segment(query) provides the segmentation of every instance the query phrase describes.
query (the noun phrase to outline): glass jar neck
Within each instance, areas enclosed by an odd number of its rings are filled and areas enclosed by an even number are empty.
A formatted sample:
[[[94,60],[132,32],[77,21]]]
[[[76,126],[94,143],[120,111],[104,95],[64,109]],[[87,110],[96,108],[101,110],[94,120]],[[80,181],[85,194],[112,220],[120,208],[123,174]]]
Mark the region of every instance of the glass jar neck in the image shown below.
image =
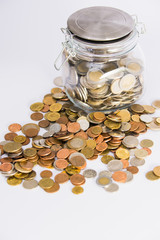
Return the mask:
[[[66,34],[66,43],[65,41],[66,50],[71,50],[74,54],[75,52],[75,56],[79,58],[88,60],[93,61],[93,58],[97,59],[100,58],[100,59],[105,58],[114,58],[119,57],[128,53],[129,52],[137,45],[139,34],[136,28],[130,33],[130,34],[122,39],[116,41],[108,42],[96,42],[86,41],[82,39],[76,37],[70,32]]]

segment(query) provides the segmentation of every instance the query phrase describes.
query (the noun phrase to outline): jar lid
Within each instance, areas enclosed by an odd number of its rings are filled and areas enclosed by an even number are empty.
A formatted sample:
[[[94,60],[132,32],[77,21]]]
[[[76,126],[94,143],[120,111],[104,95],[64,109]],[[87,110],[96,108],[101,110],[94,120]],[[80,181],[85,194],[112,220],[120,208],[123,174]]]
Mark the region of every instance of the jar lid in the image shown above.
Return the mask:
[[[127,35],[135,28],[135,23],[132,17],[127,13],[121,10],[115,8],[100,6],[96,7],[85,8],[80,10],[74,13],[69,17],[67,22],[68,28],[75,36],[82,38],[86,40],[97,41],[107,41],[116,40],[126,36]]]

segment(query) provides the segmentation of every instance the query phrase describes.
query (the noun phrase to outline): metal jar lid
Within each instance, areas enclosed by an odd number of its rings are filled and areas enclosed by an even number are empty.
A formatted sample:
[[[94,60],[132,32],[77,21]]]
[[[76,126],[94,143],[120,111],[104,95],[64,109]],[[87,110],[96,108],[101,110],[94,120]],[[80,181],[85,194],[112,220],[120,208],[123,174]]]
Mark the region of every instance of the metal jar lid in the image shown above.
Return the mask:
[[[132,32],[135,27],[135,23],[132,17],[127,13],[121,10],[115,8],[100,6],[96,7],[85,8],[80,10],[74,13],[69,17],[67,22],[68,28],[70,31],[72,33],[76,36],[86,40],[97,41],[108,41],[117,40],[128,35],[128,34]]]

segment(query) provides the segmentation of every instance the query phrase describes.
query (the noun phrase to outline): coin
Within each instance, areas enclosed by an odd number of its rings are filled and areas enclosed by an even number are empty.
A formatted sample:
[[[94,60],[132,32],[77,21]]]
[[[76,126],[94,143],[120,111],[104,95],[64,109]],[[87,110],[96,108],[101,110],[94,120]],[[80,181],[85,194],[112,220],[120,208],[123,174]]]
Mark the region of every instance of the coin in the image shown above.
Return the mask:
[[[107,166],[109,171],[114,172],[114,171],[118,171],[122,170],[123,166],[123,163],[119,160],[111,160],[108,164]]]
[[[160,178],[160,177],[155,175],[153,171],[148,171],[150,172],[147,172],[145,176],[146,176],[147,179],[152,181],[157,180]]]
[[[88,159],[92,157],[93,157],[94,153],[94,150],[92,148],[88,147],[84,147],[81,151],[82,154]]]
[[[143,159],[139,159],[135,157],[134,157],[130,160],[130,164],[133,166],[141,166],[145,164],[145,160]]]
[[[52,187],[54,185],[54,181],[52,179],[48,178],[42,178],[39,182],[39,186],[44,189],[48,189]]]
[[[122,143],[128,148],[133,148],[137,147],[139,143],[137,138],[133,136],[127,136],[123,139]]]
[[[43,114],[38,112],[34,112],[36,113],[31,114],[31,116],[30,116],[32,120],[37,121],[44,119],[43,118]]]
[[[99,173],[99,177],[105,176],[103,177],[111,178],[112,176],[112,172],[105,170],[104,170]]]
[[[155,108],[160,108],[160,100],[156,100],[152,102],[152,106]]]
[[[64,86],[62,77],[60,75],[58,78],[57,76],[54,80],[54,84],[59,87],[63,87]]]
[[[72,188],[72,192],[75,194],[80,194],[84,192],[84,189],[80,186],[76,186]]]
[[[127,74],[123,77],[122,77],[119,84],[121,89],[124,91],[128,91],[132,88],[133,88],[136,82],[136,79],[134,75],[130,74]]]
[[[115,171],[112,175],[113,180],[117,182],[125,183],[127,179],[127,175],[126,172],[120,171]]]
[[[48,121],[53,122],[59,119],[60,118],[60,114],[57,112],[49,112],[47,115],[47,120],[50,120]]]
[[[152,147],[153,145],[153,141],[149,139],[143,139],[140,143],[141,147],[148,148]]]
[[[113,183],[109,184],[109,185],[104,187],[104,189],[108,192],[115,192],[119,190],[119,188],[118,184],[114,183]]]
[[[143,148],[141,149],[136,149],[135,152],[135,157],[141,159],[146,158],[144,157],[148,156],[148,152],[144,149]]]
[[[69,149],[65,148],[67,149],[62,149],[57,152],[57,158],[58,158],[62,159],[60,158],[64,159],[67,158],[70,154]]]
[[[83,176],[86,178],[93,178],[97,176],[97,172],[95,170],[91,169],[87,169],[83,172]]]
[[[101,159],[101,160],[104,164],[108,164],[110,161],[114,159],[114,157],[110,155],[104,155]]]
[[[26,137],[22,135],[19,135],[14,137],[14,142],[21,143],[21,144],[25,142],[26,141]]]
[[[12,123],[14,124],[9,125],[8,130],[12,132],[19,132],[21,129],[21,125],[17,123]]]
[[[32,104],[30,107],[31,110],[35,112],[41,111],[43,109],[44,105],[43,103],[39,102]]]
[[[32,189],[37,187],[38,186],[38,182],[35,180],[25,180],[23,183],[23,187],[27,189]]]
[[[12,132],[5,134],[4,138],[5,138],[6,141],[13,141],[14,139],[17,135],[16,133]]]
[[[153,172],[156,176],[160,177],[160,166],[156,166],[155,168],[154,166]]]
[[[85,183],[85,179],[83,175],[77,173],[73,175],[70,177],[70,179],[71,183],[76,186],[83,185]]]
[[[130,173],[134,174],[138,173],[139,169],[135,166],[129,166],[128,168],[127,166],[127,171],[132,172]]]
[[[24,150],[24,155],[27,157],[34,157],[37,153],[36,149],[34,148],[28,148]]]
[[[77,121],[80,125],[80,128],[84,131],[86,131],[89,127],[89,123],[87,119],[88,118],[83,117],[85,118],[78,118]]]
[[[130,156],[130,154],[128,150],[121,147],[117,149],[116,152],[116,156],[120,159],[128,159]]]
[[[142,114],[140,117],[140,120],[146,123],[149,123],[153,121],[153,118],[150,116],[146,114]]]
[[[124,122],[128,122],[129,121],[131,116],[129,111],[127,109],[123,109],[121,110],[116,114],[121,117],[121,121]]]
[[[22,145],[19,143],[12,142],[5,144],[3,147],[4,151],[7,153],[12,153],[16,152],[22,148]]]
[[[59,183],[57,184],[62,184],[67,182],[69,179],[68,173],[67,175],[65,172],[63,172],[58,174],[55,176],[55,182]]]
[[[80,124],[77,122],[72,122],[74,123],[69,123],[68,126],[68,132],[75,133],[79,131],[80,131]]]
[[[58,112],[61,110],[62,106],[62,104],[58,103],[53,103],[50,107],[50,111],[55,112],[53,111]]]
[[[105,186],[109,184],[110,184],[111,181],[110,178],[103,176],[99,177],[98,177],[96,181],[97,184],[101,186]]]
[[[131,106],[131,110],[134,112],[139,113],[143,113],[144,111],[144,107],[138,104],[134,104]]]
[[[8,176],[7,183],[12,186],[16,186],[20,184],[21,184],[22,180],[20,179],[18,179],[13,176],[9,177]]]
[[[50,170],[45,170],[41,172],[40,175],[42,178],[51,178],[53,174],[52,173]]]
[[[45,192],[49,193],[53,193],[59,191],[60,187],[58,183],[54,182],[52,187],[47,189],[43,189],[45,190]]]
[[[127,177],[126,182],[129,182],[133,180],[133,175],[130,171],[126,171]]]

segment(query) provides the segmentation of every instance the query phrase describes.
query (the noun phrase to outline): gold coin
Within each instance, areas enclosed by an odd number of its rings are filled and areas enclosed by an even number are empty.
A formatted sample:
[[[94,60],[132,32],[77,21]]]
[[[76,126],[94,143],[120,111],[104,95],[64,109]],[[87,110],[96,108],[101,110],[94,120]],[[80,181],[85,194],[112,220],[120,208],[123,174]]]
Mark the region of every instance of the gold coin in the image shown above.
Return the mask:
[[[104,164],[108,164],[110,161],[114,159],[114,157],[110,155],[104,155],[101,159],[101,160]]]
[[[33,169],[30,173],[29,172],[27,177],[25,177],[25,180],[32,180],[36,177],[36,173]]]
[[[62,91],[62,89],[60,88],[52,88],[51,91],[52,94],[59,93],[63,92]]]
[[[28,173],[15,172],[17,173],[13,176],[19,179],[23,179],[27,177],[28,177]]]
[[[131,106],[131,110],[136,113],[143,113],[144,111],[144,107],[142,105],[138,104],[134,104],[132,105]]]
[[[52,122],[53,122],[59,119],[60,118],[60,114],[56,112],[49,112],[47,115],[47,119]]]
[[[158,125],[160,125],[160,117],[158,117],[155,119],[155,123]]]
[[[160,177],[160,166],[156,166],[153,170],[153,172],[156,176]]]
[[[87,143],[87,147],[89,147],[93,149],[96,147],[96,141],[92,139],[89,139],[85,142]]]
[[[9,185],[14,186],[21,184],[22,180],[23,179],[19,179],[13,176],[9,177],[8,176],[7,182]]]
[[[157,180],[160,178],[160,177],[156,176],[153,172],[154,171],[151,171],[147,172],[145,176],[146,176],[147,179],[152,181]]]
[[[84,189],[80,186],[76,186],[72,188],[72,192],[75,194],[80,194],[84,192]]]
[[[15,136],[14,141],[15,142],[20,143],[24,143],[26,141],[26,137],[22,135],[17,135],[19,136]]]
[[[55,112],[59,112],[61,110],[62,106],[62,104],[58,103],[53,103],[50,107],[50,111]]]
[[[14,168],[15,166],[15,168],[18,172],[25,173],[30,173],[32,170],[33,169],[27,170],[21,167],[19,163],[17,162],[16,161]]]
[[[102,128],[99,126],[95,126],[91,128],[91,132],[96,135],[98,135],[102,133]]]
[[[18,151],[22,148],[22,145],[19,143],[13,142],[12,142],[5,144],[3,147],[4,151],[8,153],[14,153]]]
[[[97,179],[97,183],[103,186],[108,185],[110,183],[110,179],[106,177],[100,177]]]
[[[93,149],[89,147],[86,147],[81,150],[82,155],[83,153],[86,158],[89,158],[93,157],[94,153],[94,150]]]
[[[44,105],[43,103],[39,102],[32,104],[30,107],[31,110],[35,112],[41,111],[43,109]]]
[[[54,183],[54,181],[52,179],[48,178],[42,178],[39,182],[39,186],[44,189],[48,189],[52,187]]]
[[[81,170],[71,165],[72,166],[68,166],[65,168],[65,172],[70,175],[74,175],[75,174],[80,173]]]
[[[46,96],[45,96],[43,100],[43,103],[50,106],[51,105],[56,102],[55,98],[54,100],[51,94],[50,94]]]
[[[130,154],[128,150],[124,148],[121,147],[117,149],[116,152],[116,156],[120,159],[128,159],[130,156]]]
[[[24,155],[27,157],[33,157],[37,154],[37,150],[34,148],[28,148],[24,150]]]
[[[138,122],[140,122],[140,116],[137,114],[133,115],[131,116],[133,117],[131,117],[133,121]]]
[[[155,108],[153,106],[147,105],[143,105],[144,110],[146,113],[153,114],[155,112]]]
[[[129,121],[131,116],[130,117],[130,112],[126,109],[122,109],[124,110],[121,110],[116,114],[121,117],[121,121],[124,122],[128,122]]]
[[[120,128],[121,127],[121,123],[110,121],[112,120],[106,119],[108,120],[105,120],[104,124],[106,124],[104,125],[110,129],[114,130],[115,128],[115,130]]]
[[[141,147],[149,148],[153,146],[153,141],[149,139],[145,139],[141,141],[140,144]]]

